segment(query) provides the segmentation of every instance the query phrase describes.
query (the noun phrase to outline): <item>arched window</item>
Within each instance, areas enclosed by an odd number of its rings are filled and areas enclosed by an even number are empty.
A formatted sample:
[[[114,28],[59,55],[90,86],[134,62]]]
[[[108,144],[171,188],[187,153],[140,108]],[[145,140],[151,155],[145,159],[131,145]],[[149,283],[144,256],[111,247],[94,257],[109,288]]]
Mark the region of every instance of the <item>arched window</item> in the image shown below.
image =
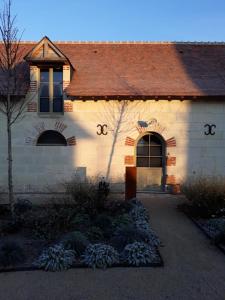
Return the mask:
[[[52,130],[46,130],[48,131],[44,131],[39,137],[37,141],[37,146],[67,146],[67,142],[64,136],[60,133],[56,131]]]
[[[141,137],[137,144],[136,154],[137,158],[135,159],[137,159],[136,163],[137,167],[162,167],[163,163],[163,142],[161,138],[158,134],[153,133],[149,133]]]

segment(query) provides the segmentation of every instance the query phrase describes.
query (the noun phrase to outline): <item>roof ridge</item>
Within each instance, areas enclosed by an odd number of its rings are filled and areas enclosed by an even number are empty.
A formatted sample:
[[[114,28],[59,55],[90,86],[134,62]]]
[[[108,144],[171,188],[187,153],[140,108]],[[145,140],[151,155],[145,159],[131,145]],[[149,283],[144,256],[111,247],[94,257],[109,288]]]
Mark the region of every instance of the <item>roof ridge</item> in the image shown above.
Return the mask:
[[[169,44],[188,45],[225,45],[225,42],[219,41],[221,42],[216,41],[212,42],[208,41],[207,42],[203,41],[53,41],[53,43],[60,44]],[[39,42],[37,41],[20,41],[21,44],[36,44]],[[1,44],[4,42],[0,41],[0,45]]]

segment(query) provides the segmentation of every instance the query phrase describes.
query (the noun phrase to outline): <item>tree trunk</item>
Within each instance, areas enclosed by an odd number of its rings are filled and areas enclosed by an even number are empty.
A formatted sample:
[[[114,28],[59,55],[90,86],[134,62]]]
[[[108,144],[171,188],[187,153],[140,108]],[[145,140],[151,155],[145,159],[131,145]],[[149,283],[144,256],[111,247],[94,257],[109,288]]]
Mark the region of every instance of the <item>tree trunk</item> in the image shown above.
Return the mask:
[[[7,116],[7,129],[8,147],[8,187],[8,197],[10,206],[11,214],[12,219],[14,220],[15,216],[14,203],[13,184],[12,169],[12,143],[11,130],[11,126],[10,121],[11,123],[11,117],[10,112]],[[8,107],[10,107],[10,95],[7,96]]]

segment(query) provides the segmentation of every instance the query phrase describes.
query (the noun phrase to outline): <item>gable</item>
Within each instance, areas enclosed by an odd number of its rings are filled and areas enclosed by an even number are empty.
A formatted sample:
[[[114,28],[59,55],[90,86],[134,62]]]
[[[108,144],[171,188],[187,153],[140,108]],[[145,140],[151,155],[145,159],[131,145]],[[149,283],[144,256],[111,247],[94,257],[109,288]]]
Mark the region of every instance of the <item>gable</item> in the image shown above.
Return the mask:
[[[26,56],[24,58],[26,61],[31,62],[43,61],[45,62],[49,61],[60,62],[68,62],[69,64],[69,60],[58,47],[51,42],[49,38],[45,36]]]

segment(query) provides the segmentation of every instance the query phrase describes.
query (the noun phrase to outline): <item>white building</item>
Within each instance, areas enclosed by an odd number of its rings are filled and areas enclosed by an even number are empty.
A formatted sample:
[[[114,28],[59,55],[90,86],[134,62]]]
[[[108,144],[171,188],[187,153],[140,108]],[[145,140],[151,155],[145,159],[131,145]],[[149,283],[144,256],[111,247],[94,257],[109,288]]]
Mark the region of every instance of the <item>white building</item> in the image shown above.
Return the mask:
[[[20,43],[24,53],[24,65],[30,72],[30,88],[27,95],[31,100],[27,106],[24,118],[13,127],[13,168],[15,192],[36,193],[60,190],[60,183],[69,179],[75,174],[82,176],[103,176],[109,178],[114,189],[123,190],[126,182],[128,191],[133,194],[136,182],[138,190],[164,189],[179,183],[189,176],[216,175],[225,175],[225,62],[225,43],[194,43],[88,42],[52,42],[45,36],[38,44],[32,42]],[[7,185],[7,142],[4,116],[0,118],[0,188],[5,189]]]

